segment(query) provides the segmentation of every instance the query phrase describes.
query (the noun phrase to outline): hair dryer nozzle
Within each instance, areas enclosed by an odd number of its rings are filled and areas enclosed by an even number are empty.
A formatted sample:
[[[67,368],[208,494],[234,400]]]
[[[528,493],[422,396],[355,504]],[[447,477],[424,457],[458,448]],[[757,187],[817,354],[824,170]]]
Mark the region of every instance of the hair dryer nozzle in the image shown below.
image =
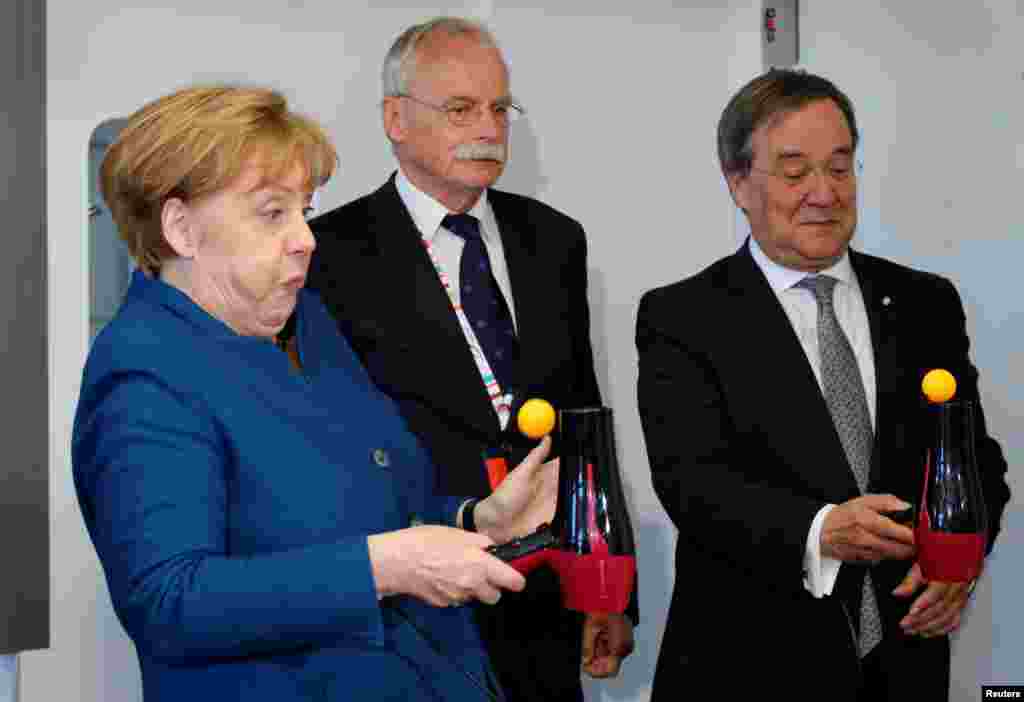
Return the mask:
[[[604,407],[561,410],[559,423],[561,454],[559,468],[559,488],[554,519],[550,526],[545,525],[529,536],[487,549],[525,575],[542,564],[550,565],[559,577],[565,607],[584,612],[622,613],[628,605],[636,577],[635,549],[632,529],[622,489],[615,444],[611,410]]]

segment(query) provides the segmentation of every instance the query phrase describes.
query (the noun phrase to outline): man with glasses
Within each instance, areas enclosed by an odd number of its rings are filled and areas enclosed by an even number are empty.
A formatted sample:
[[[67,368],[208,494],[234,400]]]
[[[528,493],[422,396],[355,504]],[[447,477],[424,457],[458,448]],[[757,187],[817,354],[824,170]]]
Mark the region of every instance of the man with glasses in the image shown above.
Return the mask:
[[[827,79],[800,71],[773,70],[749,82],[728,103],[718,125],[719,162],[733,198],[749,220],[752,235],[740,250],[689,279],[644,294],[638,314],[639,407],[656,493],[679,531],[676,584],[656,670],[652,701],[677,700],[680,689],[712,685],[739,700],[780,694],[786,700],[866,700],[949,699],[949,634],[958,627],[972,587],[966,583],[925,582],[917,561],[912,531],[895,514],[918,501],[923,480],[919,428],[922,376],[932,368],[945,368],[957,376],[959,398],[976,402],[977,458],[994,541],[1009,494],[1001,448],[987,434],[959,296],[950,281],[849,249],[856,225],[856,124],[851,101]]]
[[[383,69],[383,125],[400,168],[379,190],[316,218],[311,224],[318,244],[310,269],[309,285],[319,292],[378,386],[390,395],[439,468],[439,491],[445,494],[486,496],[501,477],[500,458],[515,466],[532,444],[515,430],[514,410],[525,399],[540,396],[559,408],[601,404],[590,344],[585,237],[580,223],[535,200],[490,188],[505,168],[510,122],[524,112],[510,95],[508,70],[492,35],[480,24],[456,18],[440,18],[407,29],[390,48]],[[549,568],[532,572],[523,593],[506,592],[496,607],[478,607],[478,621],[508,700],[582,700],[580,666],[594,677],[614,676],[633,646],[632,621],[620,615],[582,615],[562,609],[558,581]],[[462,512],[462,526],[473,526],[471,503]]]

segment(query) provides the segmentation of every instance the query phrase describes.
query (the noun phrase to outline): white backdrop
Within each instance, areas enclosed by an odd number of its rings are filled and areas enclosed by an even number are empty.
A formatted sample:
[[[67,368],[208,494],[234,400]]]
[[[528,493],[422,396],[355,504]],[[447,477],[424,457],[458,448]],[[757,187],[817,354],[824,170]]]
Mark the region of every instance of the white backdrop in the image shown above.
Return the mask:
[[[318,0],[260,3],[238,0],[176,0],[168,9],[127,7],[116,0],[48,0],[48,157],[51,410],[53,648],[22,656],[22,701],[127,702],[140,699],[135,655],[116,620],[73,495],[68,442],[87,341],[87,144],[93,128],[187,82],[225,80],[270,84],[285,90],[297,108],[325,122],[338,145],[342,169],[320,198],[330,208],[377,187],[395,166],[378,122],[379,67],[387,47],[403,27],[439,13],[471,15],[491,23],[511,63],[513,91],[529,109],[529,119],[514,126],[512,164],[499,186],[535,196],[583,221],[589,236],[593,337],[602,389],[616,412],[621,456],[639,544],[642,622],[637,631],[638,647],[618,681],[588,686],[588,700],[646,700],[672,583],[674,532],[652,492],[635,404],[636,357],[633,342],[636,304],[643,291],[697,271],[736,246],[734,212],[716,167],[714,136],[716,119],[731,93],[760,70],[759,2],[587,2],[539,3],[340,3]],[[1021,371],[1022,294],[1012,267],[1024,254],[1020,217],[1011,198],[1020,196],[1024,150],[1017,131],[1022,121],[1021,0],[960,3],[932,9],[917,2],[807,0],[802,17],[804,65],[831,77],[855,100],[865,135],[862,248],[952,276],[964,295],[992,429],[1001,438],[1012,467],[1024,454],[1024,444],[1016,425],[1024,411]],[[1021,608],[1012,595],[1024,584],[1021,525],[1012,508],[1007,527],[955,650],[953,700],[977,700],[980,681],[1024,682],[1017,660],[1024,643]]]

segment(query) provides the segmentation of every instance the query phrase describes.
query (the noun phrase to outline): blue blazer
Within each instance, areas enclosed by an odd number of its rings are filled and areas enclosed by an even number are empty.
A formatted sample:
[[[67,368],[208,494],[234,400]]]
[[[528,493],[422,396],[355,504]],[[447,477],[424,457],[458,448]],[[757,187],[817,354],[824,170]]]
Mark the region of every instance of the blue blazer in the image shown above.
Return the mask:
[[[239,336],[171,286],[136,272],[123,308],[97,339],[87,361],[73,433],[73,471],[79,503],[102,564],[117,615],[137,647],[146,701],[202,699],[288,702],[292,700],[482,700],[489,667],[467,608],[435,608],[408,597],[376,598],[366,536],[423,522],[451,524],[458,499],[433,497],[434,469],[390,402],[371,382],[314,292],[301,291],[295,316],[302,373],[269,341]]]

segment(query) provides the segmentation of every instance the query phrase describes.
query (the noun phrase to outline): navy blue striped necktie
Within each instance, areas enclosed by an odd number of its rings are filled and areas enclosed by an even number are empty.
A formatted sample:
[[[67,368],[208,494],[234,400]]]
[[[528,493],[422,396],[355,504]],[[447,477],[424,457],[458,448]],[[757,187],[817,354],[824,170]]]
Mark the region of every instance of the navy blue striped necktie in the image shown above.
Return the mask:
[[[513,369],[518,356],[518,344],[510,311],[493,275],[486,249],[481,237],[478,220],[470,214],[448,214],[441,225],[465,241],[460,261],[459,282],[461,305],[471,325],[483,352],[503,392],[511,392],[514,380]]]

